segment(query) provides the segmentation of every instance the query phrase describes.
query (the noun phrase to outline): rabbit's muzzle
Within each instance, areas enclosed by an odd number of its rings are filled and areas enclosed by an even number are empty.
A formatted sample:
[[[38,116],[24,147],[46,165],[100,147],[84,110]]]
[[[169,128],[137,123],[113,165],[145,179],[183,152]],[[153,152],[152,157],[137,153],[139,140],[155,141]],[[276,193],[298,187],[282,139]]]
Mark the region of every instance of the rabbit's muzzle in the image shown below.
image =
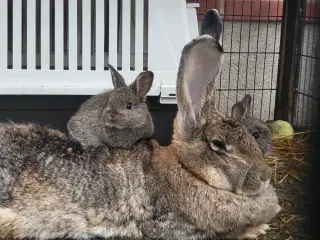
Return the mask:
[[[259,166],[261,167],[254,166],[249,168],[246,175],[245,176],[242,183],[242,188],[241,185],[238,192],[243,194],[246,195],[255,195],[266,189],[269,185],[270,180],[271,176],[271,171],[270,167],[266,165],[267,166]]]
[[[110,109],[112,110],[109,110],[107,111],[108,117],[109,120],[113,122],[113,120],[114,122],[118,114],[116,110]]]

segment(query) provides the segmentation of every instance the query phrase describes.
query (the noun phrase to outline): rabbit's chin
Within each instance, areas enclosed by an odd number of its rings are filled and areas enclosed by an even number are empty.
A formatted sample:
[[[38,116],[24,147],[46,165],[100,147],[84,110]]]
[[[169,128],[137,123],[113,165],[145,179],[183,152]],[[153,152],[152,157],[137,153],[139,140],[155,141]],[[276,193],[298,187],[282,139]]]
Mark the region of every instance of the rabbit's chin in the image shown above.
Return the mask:
[[[251,196],[260,196],[264,191],[270,187],[270,179],[269,179],[266,181],[261,183],[260,188],[255,191],[245,191],[241,188],[236,190],[236,193],[240,195]]]
[[[105,122],[105,127],[108,128],[112,128],[123,129],[127,127],[122,125],[120,124],[119,124],[116,122]]]

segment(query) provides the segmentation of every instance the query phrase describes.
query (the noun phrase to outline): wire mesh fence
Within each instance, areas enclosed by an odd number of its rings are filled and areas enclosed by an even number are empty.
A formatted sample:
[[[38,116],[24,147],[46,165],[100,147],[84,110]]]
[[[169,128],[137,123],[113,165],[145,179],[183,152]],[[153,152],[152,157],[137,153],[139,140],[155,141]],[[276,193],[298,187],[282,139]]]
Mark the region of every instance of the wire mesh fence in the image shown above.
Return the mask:
[[[320,0],[313,0],[311,1],[302,1],[301,14],[298,19],[301,25],[300,38],[300,46],[298,54],[294,84],[293,107],[292,121],[294,125],[298,126],[304,129],[312,129],[316,126],[317,112],[313,109],[318,109],[318,105],[320,101],[320,94],[317,90],[319,89],[320,45],[319,47],[320,33],[319,25],[320,21],[320,16],[319,12],[320,8]]]
[[[216,8],[222,17],[223,21],[223,33],[222,44],[225,51],[225,58],[223,67],[220,75],[216,83],[218,95],[218,108],[222,111],[230,113],[234,103],[241,100],[247,94],[251,94],[252,98],[252,116],[264,120],[273,119],[274,113],[278,68],[279,52],[281,33],[283,0],[265,0],[257,1],[235,0],[193,0],[201,4],[198,10],[199,25],[203,16],[208,9]]]

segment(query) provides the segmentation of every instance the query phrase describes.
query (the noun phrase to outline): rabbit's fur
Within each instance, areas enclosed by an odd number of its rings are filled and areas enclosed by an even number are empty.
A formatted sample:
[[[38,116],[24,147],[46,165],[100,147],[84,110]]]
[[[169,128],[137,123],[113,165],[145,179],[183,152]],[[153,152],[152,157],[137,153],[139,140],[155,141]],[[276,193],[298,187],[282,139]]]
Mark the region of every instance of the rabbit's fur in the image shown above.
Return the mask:
[[[91,146],[102,146],[130,148],[134,143],[140,139],[152,137],[154,131],[154,127],[152,119],[146,103],[146,96],[152,85],[154,74],[150,71],[143,72],[139,74],[134,82],[127,86],[124,79],[118,71],[113,66],[108,65],[111,73],[114,89],[110,90],[106,92],[92,97],[82,104],[79,110],[72,116],[67,125],[69,134],[76,140],[80,142],[84,148]]]
[[[254,137],[258,143],[261,149],[263,154],[266,156],[270,154],[272,149],[272,133],[265,123],[258,119],[254,118],[250,116],[251,108],[251,96],[247,93],[242,100],[234,104],[231,111],[231,116],[237,121],[239,121],[243,123],[249,131]]]
[[[10,187],[11,199],[0,203],[0,236],[23,237],[34,237],[41,239],[60,237],[80,238],[121,236],[139,239],[146,238],[186,240],[213,238],[235,238],[252,237],[261,234],[265,226],[277,213],[280,209],[275,191],[269,183],[270,171],[264,160],[262,152],[254,138],[244,125],[218,112],[215,107],[214,80],[220,70],[223,54],[222,49],[217,40],[221,33],[215,31],[210,35],[204,35],[196,38],[184,47],[180,63],[177,88],[178,114],[175,120],[175,132],[172,144],[167,147],[161,147],[153,140],[144,139],[135,143],[131,149],[113,148],[105,146],[83,149],[80,145],[69,140],[64,134],[52,129],[32,124],[26,125],[9,125],[0,127],[0,173],[14,180]],[[220,26],[221,22],[217,10],[211,10],[205,16],[204,21],[212,22],[209,26]],[[213,70],[210,63],[215,63]]]

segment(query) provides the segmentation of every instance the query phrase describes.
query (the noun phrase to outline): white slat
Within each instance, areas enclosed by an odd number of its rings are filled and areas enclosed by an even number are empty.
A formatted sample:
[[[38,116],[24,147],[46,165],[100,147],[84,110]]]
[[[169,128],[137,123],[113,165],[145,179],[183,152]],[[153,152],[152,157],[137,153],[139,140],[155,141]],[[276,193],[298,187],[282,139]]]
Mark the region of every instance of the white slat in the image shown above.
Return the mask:
[[[63,0],[55,0],[55,70],[63,70],[64,64],[64,45],[63,40],[64,40],[63,36],[64,32],[63,26],[64,27],[63,23],[64,17]]]
[[[117,17],[118,9],[117,0],[109,0],[109,53],[109,63],[115,67],[116,69],[117,67],[117,45],[118,47],[117,40],[118,22]]]
[[[83,0],[82,3],[82,69],[85,70],[90,70],[91,68],[91,1],[89,0]]]
[[[27,68],[30,69],[35,69],[36,67],[36,0],[28,0],[27,3]]]
[[[13,2],[13,48],[12,46],[13,55],[12,53],[13,59],[13,69],[21,69],[22,57],[22,0],[16,0],[14,1]]]
[[[138,71],[142,71],[143,69],[143,43],[144,19],[144,0],[136,0],[135,13],[135,70]]]
[[[78,26],[77,21],[77,0],[69,0],[69,16],[68,37],[68,50],[69,66],[69,70],[77,70],[78,62],[78,55],[77,48],[78,44],[77,37],[77,30]]]
[[[7,34],[4,34],[0,39],[0,69],[7,69],[7,61],[8,43],[8,39]],[[0,32],[3,33],[7,33],[7,26],[8,22],[7,17],[7,9],[8,1],[3,1],[0,10]]]
[[[99,0],[101,1],[96,1],[96,48],[95,52],[96,56],[96,70],[104,70],[104,38],[105,34],[104,15],[104,8],[105,10],[104,0]]]
[[[50,0],[42,0],[41,3],[41,69],[49,69],[50,65]]]
[[[122,70],[126,71],[127,69],[129,72],[130,68],[130,27],[131,15],[131,11],[130,0],[123,0],[122,3]]]

